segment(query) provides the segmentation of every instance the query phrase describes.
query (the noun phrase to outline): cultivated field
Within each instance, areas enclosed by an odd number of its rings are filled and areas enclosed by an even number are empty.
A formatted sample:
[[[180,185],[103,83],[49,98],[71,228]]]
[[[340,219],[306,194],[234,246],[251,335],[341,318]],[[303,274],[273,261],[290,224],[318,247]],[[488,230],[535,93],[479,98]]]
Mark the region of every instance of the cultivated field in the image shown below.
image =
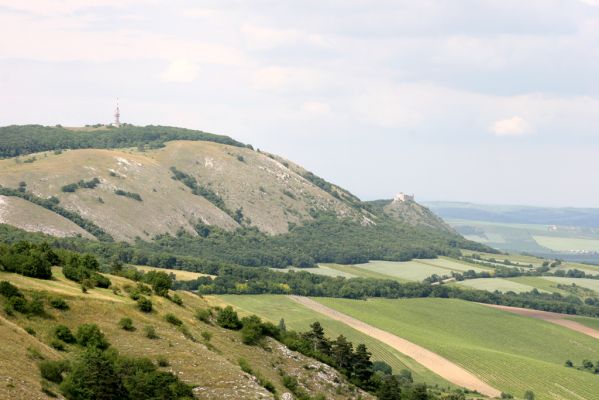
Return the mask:
[[[211,298],[218,304],[231,304],[243,314],[255,314],[274,323],[278,323],[280,319],[284,318],[287,327],[299,331],[305,331],[309,329],[309,325],[315,321],[319,321],[324,328],[328,336],[333,339],[342,334],[355,344],[365,343],[373,355],[373,359],[385,361],[392,366],[394,371],[398,372],[402,369],[408,369],[412,371],[415,380],[433,385],[438,384],[443,387],[450,386],[450,384],[413,360],[390,347],[338,321],[333,320],[299,304],[282,295],[219,295]]]
[[[318,298],[319,302],[334,309],[432,350],[471,371],[495,387],[519,397],[527,390],[533,390],[539,399],[596,399],[599,392],[599,381],[594,374],[563,367],[564,362],[569,359],[579,363],[584,359],[599,359],[599,340],[550,323],[463,301],[446,299],[417,299],[399,300],[375,299],[364,301],[324,298]]]
[[[194,280],[200,277],[205,276],[211,276],[213,275],[204,274],[196,272],[180,270],[172,269],[168,269],[155,267],[135,265],[134,267],[138,270],[146,272],[151,271],[155,271],[164,272],[168,274],[174,274],[176,280],[184,281],[189,280]]]
[[[573,251],[599,251],[599,240],[595,239],[561,237],[538,235],[534,235],[533,237],[537,243],[544,247],[548,248],[555,251],[562,251],[566,252]]]
[[[599,280],[593,279],[570,278],[562,277],[544,277],[544,278],[557,284],[570,285],[575,284],[575,285],[589,289],[599,293]]]
[[[478,279],[472,279],[456,282],[456,285],[467,287],[480,290],[484,290],[493,292],[495,291],[506,292],[510,291],[518,293],[531,291],[536,287],[503,278],[480,278]]]

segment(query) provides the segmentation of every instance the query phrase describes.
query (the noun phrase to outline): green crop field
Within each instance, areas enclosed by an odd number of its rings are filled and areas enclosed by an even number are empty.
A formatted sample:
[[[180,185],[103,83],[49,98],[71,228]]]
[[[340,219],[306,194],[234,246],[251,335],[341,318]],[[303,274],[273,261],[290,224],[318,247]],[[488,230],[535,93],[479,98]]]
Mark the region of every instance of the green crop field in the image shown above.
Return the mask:
[[[568,295],[568,292],[557,288],[557,283],[553,282],[549,280],[544,277],[536,277],[520,276],[522,277],[506,278],[506,280],[533,287],[537,288],[539,290],[545,291],[551,293],[559,293],[563,295]]]
[[[358,271],[362,271],[365,276],[381,278],[394,279],[401,281],[421,281],[429,277],[434,274],[441,276],[445,275],[450,276],[452,272],[463,272],[469,270],[482,271],[490,269],[476,266],[463,262],[445,257],[435,259],[416,259],[406,262],[376,261],[371,261],[365,264],[360,264],[354,265],[352,270],[347,269],[347,272]],[[352,272],[357,275],[358,273]]]
[[[534,235],[534,240],[542,246],[555,251],[599,251],[599,240],[595,239],[573,238],[556,236]]]
[[[255,314],[274,323],[278,323],[281,318],[285,319],[286,326],[291,329],[302,331],[308,330],[311,323],[318,320],[325,329],[328,336],[333,339],[342,334],[355,344],[365,343],[373,355],[373,359],[384,361],[393,367],[394,372],[398,372],[402,369],[408,369],[412,371],[414,379],[419,382],[425,382],[433,385],[438,384],[444,387],[451,386],[448,382],[392,348],[338,321],[333,320],[295,302],[285,296],[277,295],[221,295],[216,298],[221,302],[232,305],[242,313]]]
[[[534,286],[502,278],[481,278],[477,279],[473,279],[461,281],[456,283],[457,285],[464,286],[480,290],[507,292],[512,291],[518,293],[531,291],[536,287]]]
[[[319,275],[336,277],[336,276],[348,278],[357,277],[353,274],[342,270],[339,270],[331,266],[335,264],[320,264],[315,268],[308,268],[288,267],[283,269],[277,268],[270,268],[270,269],[281,272],[296,271],[296,272],[303,271]]]
[[[599,360],[599,340],[547,322],[520,316],[473,303],[449,299],[404,299],[400,300],[380,299],[361,301],[342,299],[320,298],[316,299],[323,304],[430,349],[463,366],[502,391],[510,393],[521,399],[525,390],[533,390],[539,400],[547,399],[590,400],[599,398],[599,378],[590,373],[564,367],[564,362],[569,359],[579,363],[584,359]]]
[[[572,284],[592,290],[599,293],[599,280],[593,279],[570,278],[562,277],[545,277],[543,278],[558,284],[570,285]]]

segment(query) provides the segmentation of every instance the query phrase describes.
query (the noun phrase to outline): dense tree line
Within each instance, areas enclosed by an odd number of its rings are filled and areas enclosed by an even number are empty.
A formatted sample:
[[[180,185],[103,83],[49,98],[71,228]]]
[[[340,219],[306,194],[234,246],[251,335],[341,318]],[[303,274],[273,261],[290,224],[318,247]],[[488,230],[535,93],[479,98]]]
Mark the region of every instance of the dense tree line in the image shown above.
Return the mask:
[[[216,276],[216,278],[204,277],[190,281],[174,281],[173,286],[180,289],[194,290],[206,294],[293,294],[309,296],[337,297],[358,299],[370,297],[401,298],[431,297],[454,298],[484,303],[505,305],[571,314],[599,317],[599,306],[592,304],[586,304],[576,296],[563,296],[557,293],[550,294],[534,291],[527,293],[503,293],[466,289],[426,283],[402,283],[385,279],[329,277],[302,271],[290,271],[286,273],[262,267],[249,268],[216,260],[209,260],[188,256],[179,256],[166,252],[148,250],[145,246],[140,247],[123,243],[108,243],[96,242],[80,238],[53,238],[46,235],[28,233],[18,229],[0,224],[0,239],[6,242],[16,242],[25,239],[40,243],[46,239],[59,255],[65,251],[76,251],[94,254],[106,263],[114,261],[192,271]]]
[[[391,221],[382,221],[375,225],[365,226],[357,222],[327,214],[315,214],[316,218],[301,225],[291,227],[289,233],[271,236],[261,232],[255,227],[243,227],[231,232],[219,228],[198,223],[195,228],[199,236],[192,236],[182,231],[175,236],[165,234],[157,236],[150,242],[138,242],[136,247],[155,251],[196,257],[247,266],[266,266],[281,268],[291,265],[302,267],[310,267],[318,263],[331,263],[352,264],[363,263],[373,260],[406,261],[415,258],[433,258],[439,255],[459,255],[459,248],[482,249],[487,247],[466,240],[456,235],[428,229],[397,224]]]
[[[20,274],[25,276],[43,279],[50,279],[52,275],[51,266],[60,264],[60,260],[58,256],[46,242],[36,244],[25,241],[21,241],[11,245],[0,244],[0,271],[12,272]]]
[[[100,182],[99,178],[95,177],[94,178],[88,181],[81,180],[76,183],[73,183],[62,186],[61,189],[62,192],[74,192],[78,189],[80,188],[89,189],[94,189],[98,184],[99,186]]]
[[[196,195],[201,196],[232,217],[234,217],[234,213],[226,207],[224,200],[218,194],[208,187],[199,184],[194,177],[184,172],[177,169],[177,168],[173,166],[169,168],[173,174],[172,179],[180,181],[189,188],[191,189],[193,194]]]
[[[82,217],[78,213],[67,210],[59,206],[59,199],[55,197],[51,197],[46,199],[36,196],[33,194],[20,189],[26,186],[22,186],[18,189],[5,188],[0,185],[0,195],[19,197],[56,213],[68,219],[97,238],[102,241],[113,241],[112,236],[91,221]]]
[[[162,147],[165,142],[176,140],[208,141],[241,147],[245,145],[227,136],[217,135],[200,131],[181,128],[158,126],[149,126],[141,127],[129,125],[124,125],[118,128],[109,126],[102,129],[90,130],[71,130],[60,127],[52,127],[37,125],[25,125],[21,126],[13,125],[0,128],[0,158],[13,157],[43,151],[90,148],[117,148],[146,146],[153,147]]]

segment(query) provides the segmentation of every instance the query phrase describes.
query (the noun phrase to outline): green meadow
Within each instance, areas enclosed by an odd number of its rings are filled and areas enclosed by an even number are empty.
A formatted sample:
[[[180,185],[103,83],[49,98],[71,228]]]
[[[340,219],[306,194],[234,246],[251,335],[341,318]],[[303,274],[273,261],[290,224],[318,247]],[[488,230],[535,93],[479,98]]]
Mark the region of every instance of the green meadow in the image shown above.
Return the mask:
[[[537,399],[562,399],[575,400],[599,398],[599,379],[593,374],[565,367],[564,362],[569,359],[579,363],[584,359],[599,360],[599,340],[547,322],[520,316],[473,303],[449,299],[373,299],[365,301],[325,298],[317,298],[320,303],[423,346],[461,365],[499,389],[521,399],[525,390],[533,390]]]
[[[279,295],[221,295],[217,297],[221,302],[232,305],[243,314],[255,314],[276,324],[283,317],[287,327],[299,331],[306,331],[314,321],[319,321],[324,328],[329,338],[334,339],[342,334],[355,344],[364,343],[373,354],[373,359],[384,361],[390,365],[396,373],[405,368],[411,370],[415,380],[433,385],[437,384],[443,387],[451,386],[448,382],[420,365],[410,358],[395,350],[389,346],[358,331],[340,322],[324,316],[291,300],[285,296]]]
[[[507,292],[511,291],[517,293],[528,292],[536,288],[530,285],[502,278],[478,278],[476,279],[465,280],[456,283],[457,285],[469,288],[494,292],[494,291]]]

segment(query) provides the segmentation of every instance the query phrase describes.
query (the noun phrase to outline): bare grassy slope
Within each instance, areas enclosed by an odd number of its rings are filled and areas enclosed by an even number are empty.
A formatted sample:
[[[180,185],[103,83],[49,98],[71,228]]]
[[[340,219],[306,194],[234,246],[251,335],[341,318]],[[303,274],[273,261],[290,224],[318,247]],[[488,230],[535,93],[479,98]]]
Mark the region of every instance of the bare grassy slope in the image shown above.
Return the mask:
[[[39,232],[61,237],[68,236],[80,235],[87,238],[93,239],[92,235],[69,220],[53,212],[20,198],[0,195],[0,223],[9,224],[28,231]]]
[[[175,373],[185,382],[194,386],[194,391],[201,399],[272,399],[273,395],[260,386],[254,377],[241,371],[238,362],[240,358],[246,359],[254,370],[273,383],[279,395],[287,392],[282,382],[278,369],[296,377],[305,389],[314,394],[323,393],[329,399],[346,399],[357,398],[360,393],[363,399],[372,398],[362,392],[355,392],[333,369],[291,351],[269,338],[264,347],[242,345],[239,333],[201,322],[194,318],[195,310],[209,307],[208,303],[199,297],[188,292],[178,292],[185,302],[181,308],[163,297],[151,296],[155,311],[149,314],[140,312],[133,301],[124,295],[118,295],[107,289],[93,289],[83,295],[78,285],[65,279],[58,268],[53,268],[55,280],[46,281],[0,272],[0,280],[8,280],[26,293],[42,290],[66,299],[70,307],[67,311],[48,310],[49,317],[35,317],[28,319],[17,314],[0,320],[0,367],[0,380],[0,398],[46,398],[40,390],[40,378],[36,363],[27,348],[35,348],[46,358],[53,359],[64,355],[46,347],[52,338],[52,331],[57,324],[64,324],[73,329],[82,323],[96,323],[106,335],[111,344],[123,354],[140,357],[148,357],[153,360],[163,355],[169,362],[169,366],[164,368]],[[196,341],[165,321],[165,313],[173,313],[182,321]],[[136,329],[133,333],[118,328],[118,321],[123,317],[130,317]],[[146,337],[143,328],[147,325],[154,326],[159,337],[153,340]],[[133,283],[123,278],[109,276],[115,287],[120,288]],[[201,332],[208,332],[213,335],[208,346],[202,337]],[[26,325],[38,332],[35,337],[28,335],[23,329]],[[70,344],[67,355],[78,351],[76,347]]]
[[[255,226],[267,233],[286,233],[289,224],[310,218],[310,209],[325,210],[363,220],[364,216],[350,206],[348,202],[337,198],[303,178],[302,168],[249,149],[201,141],[173,141],[160,149],[144,151],[130,150],[83,149],[66,151],[59,154],[49,152],[34,154],[35,162],[25,163],[17,159],[0,160],[0,185],[16,188],[21,181],[27,183],[27,190],[41,197],[57,196],[62,206],[91,220],[118,240],[133,240],[137,237],[148,238],[160,233],[175,233],[182,228],[190,232],[197,221],[231,230],[239,225],[230,216],[204,198],[193,194],[182,182],[173,180],[169,168],[173,166],[195,178],[199,184],[208,188],[221,197],[230,211],[243,210],[244,224]],[[83,180],[90,180],[97,177],[102,182],[94,189],[78,189],[72,193],[62,192],[60,187]],[[139,194],[143,201],[115,195],[117,189]],[[25,218],[25,230],[28,223],[43,217],[38,209]],[[72,230],[63,227],[60,231],[62,235],[72,234]]]

